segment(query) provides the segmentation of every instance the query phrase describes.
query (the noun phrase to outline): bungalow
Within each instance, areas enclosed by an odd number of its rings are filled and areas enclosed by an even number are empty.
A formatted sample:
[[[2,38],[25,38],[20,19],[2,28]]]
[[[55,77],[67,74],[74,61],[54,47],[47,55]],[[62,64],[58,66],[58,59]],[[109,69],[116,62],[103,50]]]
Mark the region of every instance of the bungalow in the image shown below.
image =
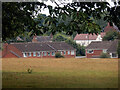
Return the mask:
[[[43,43],[45,42],[39,43],[41,42],[37,43],[34,43],[30,42],[28,43],[18,43],[4,44],[3,46],[2,57],[5,58],[24,58],[28,57],[28,58],[32,57],[32,58],[36,57],[38,58],[42,58],[47,57],[45,58],[50,58],[54,57],[56,52],[60,52],[61,54],[62,55],[66,57],[75,57],[76,55],[76,50],[71,46],[64,42],[47,42]]]
[[[114,41],[104,41],[100,42],[102,41],[94,42],[93,42],[86,47],[86,56],[87,58],[91,58],[100,57],[101,54],[104,53],[108,53],[110,56],[110,58],[118,58],[117,49],[118,45],[118,41],[116,40]]]
[[[102,33],[97,35],[95,34],[91,35],[93,34],[77,34],[74,39],[74,41],[78,44],[82,45],[83,46],[87,46],[93,41],[102,41],[102,39],[105,35],[106,34],[102,32]]]

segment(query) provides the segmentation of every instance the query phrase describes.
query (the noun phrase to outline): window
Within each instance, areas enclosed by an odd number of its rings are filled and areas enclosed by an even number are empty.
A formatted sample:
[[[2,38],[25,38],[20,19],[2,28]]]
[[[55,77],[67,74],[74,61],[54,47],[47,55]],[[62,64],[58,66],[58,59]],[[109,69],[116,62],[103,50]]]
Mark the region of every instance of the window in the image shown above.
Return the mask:
[[[23,53],[23,57],[27,57],[27,53]]]
[[[112,53],[112,57],[117,57],[117,54],[116,53]]]
[[[48,56],[50,56],[50,52],[48,52]]]
[[[87,50],[87,53],[93,53],[93,50]]]
[[[66,55],[66,51],[64,51],[64,55]]]
[[[33,52],[33,56],[36,56],[36,52]]]
[[[38,51],[37,56],[40,57],[40,52],[39,53]]]
[[[28,56],[31,56],[31,52],[30,53],[29,51]]]
[[[107,50],[105,49],[103,49],[103,53],[107,53]]]
[[[43,52],[41,52],[41,53],[43,57]]]
[[[44,56],[48,55],[46,54],[48,53],[44,52]]]
[[[62,56],[62,52],[61,50],[61,54]]]
[[[52,56],[55,56],[55,52],[52,52]]]
[[[71,51],[71,55],[74,55],[74,51]]]
[[[70,51],[68,51],[68,55],[70,55]]]

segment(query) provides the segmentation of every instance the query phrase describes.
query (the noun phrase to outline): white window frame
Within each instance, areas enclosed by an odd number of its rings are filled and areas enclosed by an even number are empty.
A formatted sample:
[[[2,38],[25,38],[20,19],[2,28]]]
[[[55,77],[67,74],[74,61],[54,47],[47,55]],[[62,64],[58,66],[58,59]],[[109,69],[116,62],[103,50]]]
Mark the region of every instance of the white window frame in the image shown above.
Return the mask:
[[[48,56],[50,56],[50,52],[48,52]]]
[[[71,55],[75,55],[75,51],[73,49],[71,52]]]
[[[25,51],[23,54],[23,57],[27,57],[27,53]]]
[[[37,52],[37,57],[40,57],[41,55],[41,53],[39,52]]]
[[[55,56],[55,52],[52,52],[52,56]]]
[[[103,53],[107,53],[107,50],[105,49],[103,49]]]
[[[63,54],[62,50],[61,52],[61,56]]]
[[[47,56],[47,52],[44,52],[44,56]]]
[[[70,55],[70,51],[68,51],[68,55]]]
[[[31,52],[29,52],[28,54],[29,58],[31,56]]]
[[[64,51],[64,55],[66,55],[66,51]]]
[[[36,56],[36,52],[33,52],[33,56]]]
[[[88,53],[90,54],[94,53],[94,50],[90,49],[88,49],[87,52]],[[90,51],[93,51],[93,52],[90,53]]]

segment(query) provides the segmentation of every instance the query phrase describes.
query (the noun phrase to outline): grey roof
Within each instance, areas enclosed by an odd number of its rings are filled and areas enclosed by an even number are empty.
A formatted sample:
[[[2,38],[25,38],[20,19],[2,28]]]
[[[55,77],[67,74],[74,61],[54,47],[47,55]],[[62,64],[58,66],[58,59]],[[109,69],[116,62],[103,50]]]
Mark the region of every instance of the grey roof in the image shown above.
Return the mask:
[[[74,48],[66,43],[64,42],[41,42],[43,43],[39,42],[40,43],[10,43],[22,52],[28,52],[41,51],[50,51],[63,50],[74,50]]]
[[[117,51],[118,44],[118,41],[113,41],[111,46],[109,47],[108,52],[111,53],[109,52],[114,53]]]
[[[99,48],[99,50],[108,49],[106,50],[110,53],[111,52],[116,52],[117,51],[118,41],[116,40],[114,41],[104,41],[92,42],[85,48],[88,49],[94,49],[98,50]]]
[[[47,42],[52,41],[50,36],[37,36],[37,41],[40,42]]]

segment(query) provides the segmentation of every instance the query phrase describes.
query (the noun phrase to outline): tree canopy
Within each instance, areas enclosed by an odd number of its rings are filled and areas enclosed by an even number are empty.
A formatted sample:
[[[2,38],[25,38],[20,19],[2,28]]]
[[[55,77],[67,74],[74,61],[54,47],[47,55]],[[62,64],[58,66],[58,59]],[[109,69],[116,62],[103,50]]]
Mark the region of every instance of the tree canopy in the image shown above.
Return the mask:
[[[74,32],[81,33],[98,33],[101,31],[101,27],[93,20],[100,20],[102,17],[105,21],[106,20],[109,22],[113,22],[119,29],[120,31],[120,1],[119,1],[117,6],[115,2],[115,6],[111,8],[109,7],[109,3],[105,2],[76,2],[68,3],[62,7],[61,7],[55,2],[58,5],[54,8],[51,6],[41,2],[3,2],[2,5],[2,34],[3,32],[2,37],[3,41],[17,36],[25,32],[26,31],[30,32],[29,31],[33,30],[33,33],[40,34],[49,30],[51,33],[56,34],[54,33],[63,31],[67,33],[66,34],[72,35]],[[36,18],[35,16],[37,15],[39,10],[41,10],[41,8],[48,8],[49,10],[50,15],[46,17],[43,17],[40,20],[43,18],[44,22],[44,25],[38,26],[38,24],[39,22],[35,20]]]

